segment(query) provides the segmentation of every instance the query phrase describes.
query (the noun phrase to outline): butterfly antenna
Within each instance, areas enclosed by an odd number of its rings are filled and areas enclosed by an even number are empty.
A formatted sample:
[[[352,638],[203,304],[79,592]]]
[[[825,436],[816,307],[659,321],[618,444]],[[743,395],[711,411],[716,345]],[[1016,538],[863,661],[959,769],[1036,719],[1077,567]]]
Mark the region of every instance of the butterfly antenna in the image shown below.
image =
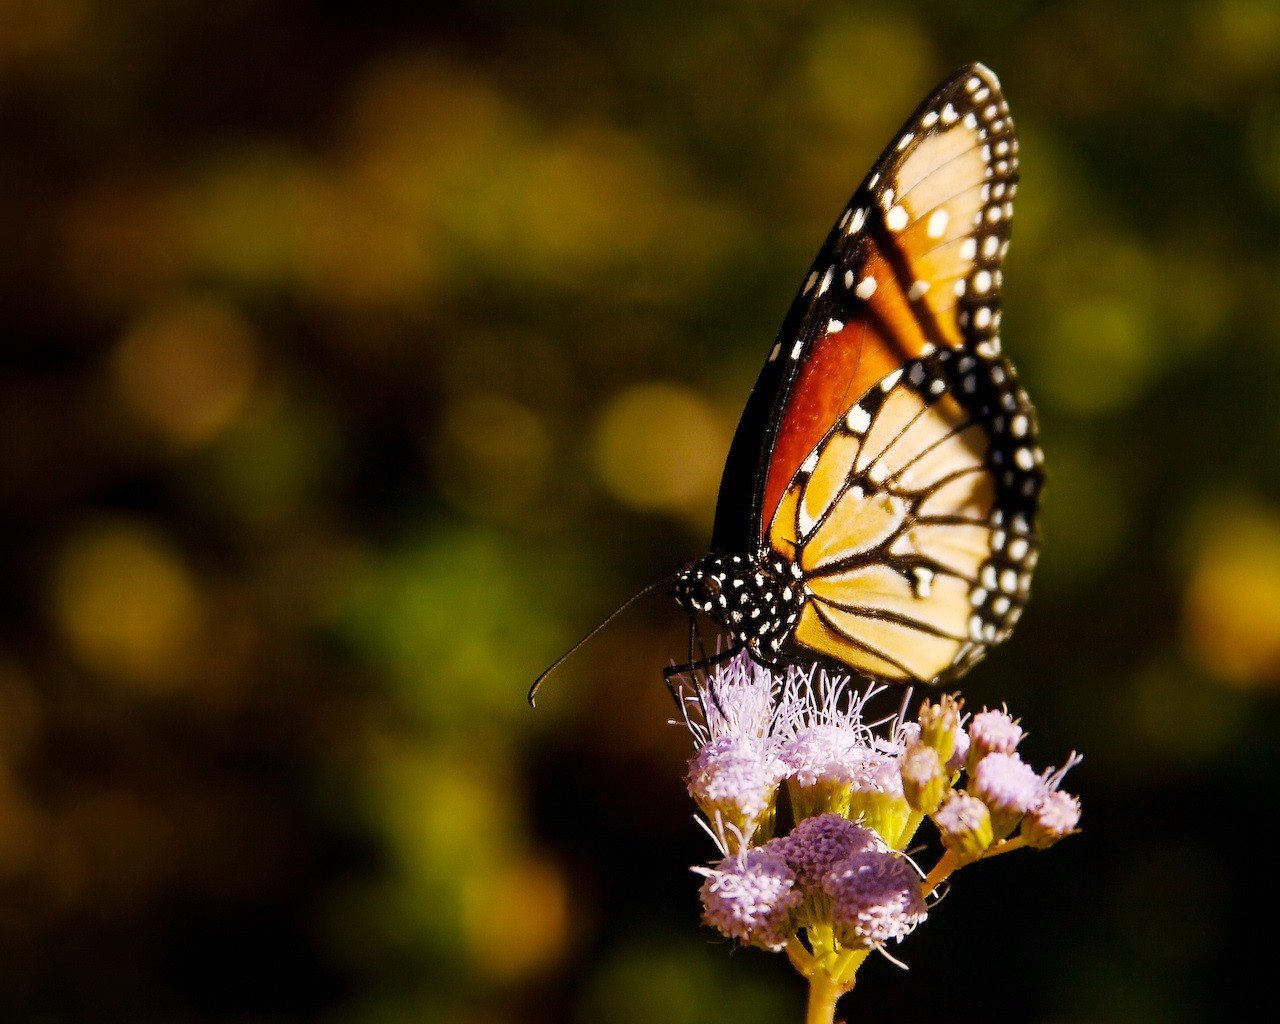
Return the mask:
[[[664,579],[649,584],[626,601],[558,658],[536,678],[529,690],[527,697],[530,707],[536,707],[536,694],[542,683],[566,660],[638,600],[668,581]]]

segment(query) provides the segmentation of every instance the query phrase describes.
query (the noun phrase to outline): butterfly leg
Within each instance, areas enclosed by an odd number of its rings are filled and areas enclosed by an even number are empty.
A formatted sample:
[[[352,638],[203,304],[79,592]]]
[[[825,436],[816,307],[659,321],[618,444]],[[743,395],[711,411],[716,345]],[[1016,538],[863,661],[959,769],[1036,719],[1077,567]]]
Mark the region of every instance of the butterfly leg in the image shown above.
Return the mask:
[[[662,680],[671,694],[671,699],[676,701],[676,706],[684,713],[684,704],[681,704],[680,692],[681,688],[675,681],[678,676],[685,676],[692,672],[699,672],[735,657],[741,652],[740,646],[733,646],[717,654],[713,654],[709,657],[692,660],[692,654],[689,661],[684,664],[673,664],[662,670]],[[698,687],[693,688],[701,702],[701,696]],[[712,700],[716,700],[716,695],[712,694]]]

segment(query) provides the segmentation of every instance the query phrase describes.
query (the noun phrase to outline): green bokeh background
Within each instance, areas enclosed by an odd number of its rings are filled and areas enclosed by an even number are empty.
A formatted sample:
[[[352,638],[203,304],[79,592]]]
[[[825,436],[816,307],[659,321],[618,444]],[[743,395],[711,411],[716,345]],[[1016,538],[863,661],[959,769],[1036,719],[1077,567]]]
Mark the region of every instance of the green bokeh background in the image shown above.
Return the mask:
[[[1049,479],[1036,595],[1015,637],[965,681],[970,706],[1007,702],[1031,730],[1026,752],[1039,765],[1079,748],[1085,834],[1046,854],[1027,853],[967,870],[929,922],[898,950],[911,971],[872,961],[847,1009],[853,1019],[1179,1024],[1240,1018],[1261,1001],[1271,956],[1251,936],[1268,881],[1251,838],[1272,816],[1280,624],[1280,7],[1268,0],[1065,2],[410,2],[0,0],[0,1019],[16,1022],[761,1024],[800,1019],[801,987],[776,956],[732,949],[699,924],[693,865],[712,854],[681,787],[687,738],[671,726],[659,670],[683,650],[683,619],[658,596],[637,606],[562,670],[535,714],[522,701],[531,676],[616,603],[705,548],[720,466],[739,408],[812,252],[873,157],[935,80],[976,58],[1000,74],[1022,136],[1023,178],[1009,262],[1004,340],[1040,408]]]

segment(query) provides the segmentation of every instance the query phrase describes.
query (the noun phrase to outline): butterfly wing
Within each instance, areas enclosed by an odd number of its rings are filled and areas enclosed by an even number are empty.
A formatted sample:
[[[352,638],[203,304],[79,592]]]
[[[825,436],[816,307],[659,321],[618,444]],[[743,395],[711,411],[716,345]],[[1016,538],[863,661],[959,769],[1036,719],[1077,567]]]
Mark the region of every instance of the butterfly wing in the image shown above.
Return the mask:
[[[915,112],[857,191],[821,249],[786,319],[739,424],[722,483],[713,548],[752,551],[764,546],[802,569],[809,598],[791,636],[792,647],[887,680],[934,682],[955,676],[1006,635],[1022,609],[1036,552],[1034,517],[1042,478],[1034,412],[998,342],[1000,277],[1016,186],[1017,144],[1006,104],[993,73],[976,64],[951,77]]]

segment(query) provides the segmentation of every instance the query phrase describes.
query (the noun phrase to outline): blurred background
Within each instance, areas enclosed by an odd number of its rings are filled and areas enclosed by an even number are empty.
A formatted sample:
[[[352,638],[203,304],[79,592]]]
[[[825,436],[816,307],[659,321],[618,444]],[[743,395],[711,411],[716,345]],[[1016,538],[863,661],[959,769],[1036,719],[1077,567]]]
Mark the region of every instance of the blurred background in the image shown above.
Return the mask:
[[[745,396],[812,253],[871,160],[933,83],[965,61],[987,61],[1001,76],[1023,137],[1024,173],[1008,273],[1005,342],[1040,406],[1050,478],[1037,592],[1016,636],[965,681],[971,707],[1007,701],[1030,729],[1027,757],[1043,766],[1079,748],[1085,834],[1054,850],[975,867],[900,953],[912,970],[871,962],[847,1011],[866,1020],[1175,1023],[1239,1018],[1261,998],[1265,949],[1247,937],[1257,918],[1253,814],[1271,812],[1280,649],[1280,8],[1268,0],[1176,0],[1146,7],[1098,2],[476,2],[233,0],[0,0],[0,1018],[6,1021],[718,1024],[799,1020],[802,990],[784,960],[730,948],[700,924],[693,865],[712,855],[680,783],[689,740],[674,727],[659,670],[683,650],[683,618],[658,595],[635,607],[553,678],[536,713],[523,703],[529,680],[627,595],[705,550],[723,453]]]

